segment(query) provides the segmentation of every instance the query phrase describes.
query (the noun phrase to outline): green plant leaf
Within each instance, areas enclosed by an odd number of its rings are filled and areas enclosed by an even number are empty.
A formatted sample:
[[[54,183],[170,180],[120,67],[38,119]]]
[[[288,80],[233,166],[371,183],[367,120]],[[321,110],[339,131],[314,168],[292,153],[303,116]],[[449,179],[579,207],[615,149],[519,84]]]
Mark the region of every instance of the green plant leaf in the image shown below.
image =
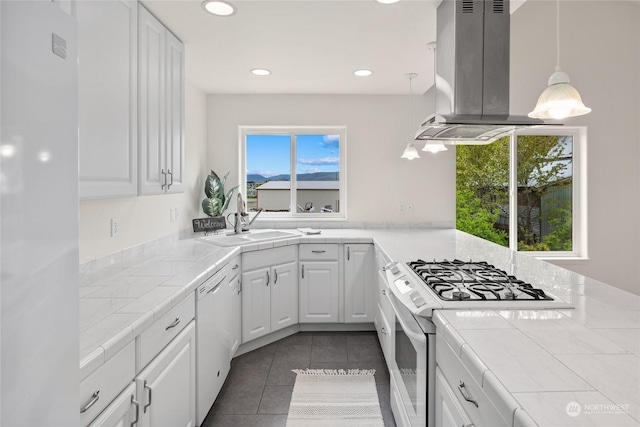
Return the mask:
[[[207,215],[211,217],[216,217],[221,215],[223,211],[222,206],[220,199],[214,199],[204,199],[202,203],[203,212]]]
[[[217,198],[216,193],[221,185],[220,179],[214,171],[211,171],[211,174],[207,178],[205,182],[205,186],[204,190],[207,197],[210,198]]]
[[[240,186],[235,186],[228,192],[223,203],[222,212],[224,212],[227,208],[232,198],[233,191],[239,187]]]

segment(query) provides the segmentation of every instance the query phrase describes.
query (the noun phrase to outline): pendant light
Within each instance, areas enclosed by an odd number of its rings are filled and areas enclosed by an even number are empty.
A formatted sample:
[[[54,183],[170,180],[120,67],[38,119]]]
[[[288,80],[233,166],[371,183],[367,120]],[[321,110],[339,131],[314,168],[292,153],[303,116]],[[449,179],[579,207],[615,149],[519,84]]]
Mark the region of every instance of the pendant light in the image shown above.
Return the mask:
[[[569,76],[561,70],[560,65],[560,1],[556,0],[556,43],[557,53],[556,70],[551,76],[548,81],[548,86],[541,94],[534,110],[528,114],[529,117],[543,119],[562,119],[568,117],[573,117],[583,115],[588,113],[592,110],[584,105],[579,93],[573,86],[569,84]]]
[[[412,138],[407,143],[401,158],[411,160],[416,158],[420,158],[419,154],[415,147]],[[409,73],[405,75],[409,80],[409,92],[410,110],[409,129],[411,135],[412,115],[412,80],[418,75],[415,73]]]
[[[428,140],[423,147],[422,151],[428,152],[433,154],[444,151],[448,150],[442,141]],[[433,86],[435,91],[436,77],[436,64],[435,66],[436,58],[436,42],[432,42],[427,45],[428,49],[433,51]],[[435,93],[434,95],[434,112],[435,110]]]

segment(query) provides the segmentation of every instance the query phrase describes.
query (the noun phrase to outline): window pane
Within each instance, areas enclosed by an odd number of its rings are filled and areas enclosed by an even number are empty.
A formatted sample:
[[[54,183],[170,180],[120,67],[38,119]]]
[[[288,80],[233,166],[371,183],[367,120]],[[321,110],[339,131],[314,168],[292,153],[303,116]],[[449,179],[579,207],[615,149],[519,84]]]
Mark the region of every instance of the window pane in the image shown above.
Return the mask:
[[[339,174],[340,160],[339,153],[340,139],[339,135],[296,135],[296,174],[297,186],[296,190],[297,212],[327,213],[340,211],[339,201],[340,197]]]
[[[290,135],[246,135],[246,152],[247,210],[252,211],[262,207],[265,211],[280,212],[290,211],[291,139]]]
[[[509,137],[504,137],[493,143],[485,145],[456,145],[456,228],[460,230],[499,244],[505,246],[509,245]]]
[[[533,251],[572,251],[572,198],[573,176],[573,136],[555,136],[520,135],[517,140],[518,227],[518,249]]]

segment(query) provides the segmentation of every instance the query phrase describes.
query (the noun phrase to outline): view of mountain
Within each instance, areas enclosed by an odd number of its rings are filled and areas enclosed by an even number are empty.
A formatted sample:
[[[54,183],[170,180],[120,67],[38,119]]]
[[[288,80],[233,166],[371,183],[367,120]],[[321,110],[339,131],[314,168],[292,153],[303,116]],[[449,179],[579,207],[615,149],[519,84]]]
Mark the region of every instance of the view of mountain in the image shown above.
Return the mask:
[[[297,181],[337,181],[339,176],[339,172],[315,172],[317,173],[297,174]],[[287,181],[291,179],[289,174],[282,174],[274,176],[269,177],[265,177],[259,174],[247,174],[247,182],[283,181]]]

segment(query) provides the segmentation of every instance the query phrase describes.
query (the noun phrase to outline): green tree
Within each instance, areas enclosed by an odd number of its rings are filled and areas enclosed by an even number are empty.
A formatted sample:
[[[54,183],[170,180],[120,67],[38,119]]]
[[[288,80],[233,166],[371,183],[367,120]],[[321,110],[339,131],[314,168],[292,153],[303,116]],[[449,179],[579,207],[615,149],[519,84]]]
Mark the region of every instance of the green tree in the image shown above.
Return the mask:
[[[518,188],[517,236],[520,250],[571,250],[571,206],[561,201],[542,213],[542,199],[547,194],[572,184],[570,169],[572,154],[571,137],[558,136],[520,135],[517,141],[517,171],[516,180]],[[509,218],[509,166],[510,158],[509,137],[505,137],[493,143],[485,145],[461,145],[456,147],[457,228],[508,247],[508,233],[498,228],[499,217]],[[551,231],[545,236],[541,236],[541,225],[543,221]]]

